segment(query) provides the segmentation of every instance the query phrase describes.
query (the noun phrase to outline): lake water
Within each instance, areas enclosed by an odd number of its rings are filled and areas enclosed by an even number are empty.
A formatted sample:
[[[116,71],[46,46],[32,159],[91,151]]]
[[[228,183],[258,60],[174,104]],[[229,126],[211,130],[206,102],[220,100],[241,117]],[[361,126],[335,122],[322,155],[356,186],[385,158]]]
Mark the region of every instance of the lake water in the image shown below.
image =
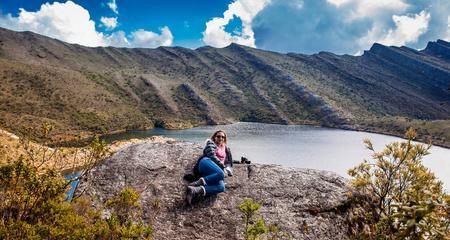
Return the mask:
[[[66,201],[72,201],[74,193],[79,182],[79,180],[77,180],[72,182],[71,182],[69,190],[66,193]],[[70,173],[65,175],[64,177],[68,180],[78,177],[81,174],[78,172],[73,172],[75,173]]]
[[[108,136],[105,140],[110,141],[121,139],[140,138],[157,135],[161,135],[180,140],[203,144],[215,130],[223,129],[227,132],[229,144],[234,159],[238,160],[241,156],[245,156],[253,162],[259,163],[278,164],[291,167],[319,169],[333,171],[347,178],[347,169],[355,166],[364,159],[370,159],[371,151],[365,149],[363,142],[365,138],[371,139],[376,150],[380,150],[388,143],[401,140],[401,138],[378,134],[300,125],[284,125],[253,123],[242,123],[228,125],[210,126],[199,127],[185,130],[167,130],[158,128],[147,131],[133,131],[121,134]],[[449,192],[450,188],[450,149],[433,146],[430,154],[424,158],[424,164],[434,172],[438,178],[444,182],[445,189]]]

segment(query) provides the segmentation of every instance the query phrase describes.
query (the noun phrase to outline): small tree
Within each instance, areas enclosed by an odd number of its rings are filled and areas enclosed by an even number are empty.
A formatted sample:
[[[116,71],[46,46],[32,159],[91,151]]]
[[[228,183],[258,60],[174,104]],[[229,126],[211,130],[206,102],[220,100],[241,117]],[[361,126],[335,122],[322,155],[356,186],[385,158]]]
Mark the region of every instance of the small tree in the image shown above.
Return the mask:
[[[261,218],[256,219],[255,214],[260,208],[262,206],[258,203],[257,203],[250,199],[246,199],[243,203],[239,205],[239,209],[243,214],[242,218],[245,224],[245,230],[244,235],[246,240],[252,240],[259,239],[260,236],[266,233],[267,233],[268,230],[263,219]]]
[[[152,235],[152,228],[139,220],[137,215],[141,213],[141,207],[138,201],[139,195],[132,188],[126,187],[113,198],[106,202],[106,206],[112,210],[111,216],[105,220],[107,221],[111,232],[112,239],[151,239]]]
[[[423,166],[422,157],[429,154],[430,145],[416,144],[412,142],[416,135],[415,130],[409,129],[405,135],[407,140],[403,142],[396,142],[388,144],[382,152],[376,152],[370,140],[364,141],[367,148],[373,152],[371,161],[365,160],[359,165],[349,170],[349,175],[353,177],[352,184],[357,189],[375,197],[376,207],[371,210],[359,212],[361,216],[354,218],[365,222],[369,227],[356,233],[357,236],[365,238],[412,239],[441,239],[449,236],[450,209],[449,205],[450,199],[442,190],[442,184],[429,169]]]
[[[260,209],[261,205],[259,203],[255,202],[251,199],[247,199],[239,205],[239,210],[243,213],[242,218],[243,222],[245,223],[245,227],[244,236],[246,240],[254,240],[265,239],[269,240],[284,239],[290,239],[288,234],[285,233],[280,230],[279,226],[275,224],[271,224],[267,226],[263,218],[256,218],[256,212]]]

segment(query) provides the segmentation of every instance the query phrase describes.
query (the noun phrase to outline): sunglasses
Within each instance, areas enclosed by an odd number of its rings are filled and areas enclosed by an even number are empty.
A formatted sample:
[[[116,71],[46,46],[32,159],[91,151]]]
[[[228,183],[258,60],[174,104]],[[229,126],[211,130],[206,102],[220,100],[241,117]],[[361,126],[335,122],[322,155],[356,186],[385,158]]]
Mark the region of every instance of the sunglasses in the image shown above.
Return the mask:
[[[227,137],[223,136],[216,136],[216,138],[221,138],[225,139]]]

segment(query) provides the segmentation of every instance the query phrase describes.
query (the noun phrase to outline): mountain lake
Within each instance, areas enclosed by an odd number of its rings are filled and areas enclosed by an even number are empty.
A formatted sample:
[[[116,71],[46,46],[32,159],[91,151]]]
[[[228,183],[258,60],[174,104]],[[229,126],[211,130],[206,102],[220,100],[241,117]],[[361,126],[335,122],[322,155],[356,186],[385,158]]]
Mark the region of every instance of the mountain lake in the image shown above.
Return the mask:
[[[134,138],[142,138],[159,135],[183,141],[193,142],[203,145],[206,139],[210,137],[214,131],[221,129],[228,134],[228,145],[231,149],[234,160],[240,160],[241,156],[245,156],[254,163],[273,164],[278,164],[289,167],[321,169],[335,172],[348,179],[347,170],[359,164],[362,160],[371,158],[371,151],[365,148],[363,141],[366,137],[371,140],[376,151],[381,151],[386,144],[395,141],[405,141],[404,139],[386,135],[355,131],[300,125],[284,125],[241,122],[227,125],[206,126],[183,130],[167,130],[160,128],[144,131],[131,131],[113,135],[105,136],[104,140],[108,142]],[[424,157],[424,165],[431,169],[444,184],[445,191],[450,192],[450,149],[434,146],[430,150],[431,154]]]

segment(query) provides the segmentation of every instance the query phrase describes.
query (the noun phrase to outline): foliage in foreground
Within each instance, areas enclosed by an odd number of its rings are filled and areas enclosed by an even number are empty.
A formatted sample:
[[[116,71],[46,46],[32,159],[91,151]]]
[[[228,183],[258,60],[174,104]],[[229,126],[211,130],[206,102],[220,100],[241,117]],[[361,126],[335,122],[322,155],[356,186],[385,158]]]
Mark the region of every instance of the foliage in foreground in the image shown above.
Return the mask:
[[[289,235],[281,231],[279,227],[275,224],[266,225],[266,224],[263,218],[257,218],[256,213],[260,208],[261,206],[259,203],[255,202],[251,199],[247,199],[239,205],[239,209],[242,213],[242,219],[245,225],[244,236],[246,240],[260,240],[265,239],[269,240],[284,239],[289,239]]]
[[[22,141],[23,148],[28,152],[17,159],[9,159],[7,163],[0,167],[0,239],[125,239],[152,238],[152,228],[136,220],[135,216],[126,213],[140,208],[137,201],[139,196],[131,188],[125,188],[115,197],[107,202],[106,206],[111,214],[108,218],[102,217],[102,209],[93,209],[88,198],[77,198],[70,202],[66,201],[66,193],[71,183],[77,180],[88,172],[97,162],[108,154],[106,144],[95,138],[88,149],[82,149],[85,169],[80,171],[80,175],[71,174],[72,178],[66,179],[61,172],[62,166],[56,163],[65,161],[59,159],[65,155],[57,154],[59,149],[52,149],[44,146],[40,147],[31,147],[30,142],[26,140]],[[51,130],[50,126],[44,124],[43,129],[44,137]]]
[[[428,155],[431,145],[417,144],[412,142],[416,135],[415,131],[411,129],[405,133],[407,141],[403,142],[396,142],[388,144],[383,151],[376,152],[370,140],[365,140],[366,147],[373,152],[371,161],[366,160],[358,166],[349,170],[349,175],[353,177],[352,184],[357,189],[373,196],[375,204],[373,208],[360,211],[352,220],[359,224],[359,229],[355,230],[354,234],[356,238],[367,239],[444,239],[450,237],[450,197],[443,192],[442,184],[429,169],[423,166],[422,161],[423,156]]]

